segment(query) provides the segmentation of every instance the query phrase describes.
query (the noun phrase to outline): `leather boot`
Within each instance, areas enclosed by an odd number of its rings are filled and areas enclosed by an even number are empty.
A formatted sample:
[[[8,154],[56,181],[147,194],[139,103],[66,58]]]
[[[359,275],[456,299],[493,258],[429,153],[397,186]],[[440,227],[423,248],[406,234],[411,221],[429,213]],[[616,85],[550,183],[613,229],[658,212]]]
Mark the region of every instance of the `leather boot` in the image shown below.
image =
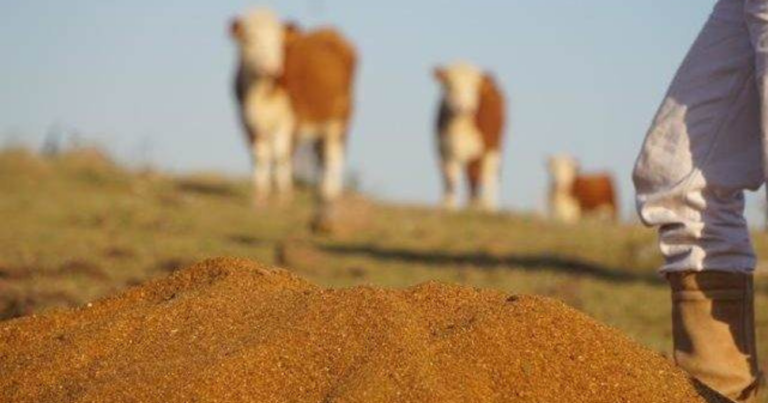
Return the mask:
[[[690,374],[708,386],[737,402],[756,402],[759,379],[757,363],[755,335],[753,282],[752,275],[717,271],[672,273],[667,276],[672,289],[673,308],[672,313],[675,362]]]

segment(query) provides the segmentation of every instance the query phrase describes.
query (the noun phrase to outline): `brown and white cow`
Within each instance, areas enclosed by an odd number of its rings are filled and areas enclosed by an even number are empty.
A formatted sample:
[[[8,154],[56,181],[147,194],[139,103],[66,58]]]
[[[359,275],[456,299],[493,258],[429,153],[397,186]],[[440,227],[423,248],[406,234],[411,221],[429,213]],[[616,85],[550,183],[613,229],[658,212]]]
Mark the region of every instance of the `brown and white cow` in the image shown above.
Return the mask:
[[[489,211],[495,211],[498,207],[498,192],[500,177],[501,151],[505,120],[505,101],[500,89],[491,75],[468,63],[456,63],[448,66],[435,68],[434,75],[441,85],[442,94],[437,121],[437,132],[440,162],[444,183],[443,206],[448,209],[454,209],[458,207],[457,191],[462,171],[465,170],[469,186],[469,192],[472,204]]]
[[[251,147],[254,164],[254,180],[256,200],[263,201],[270,195],[273,181],[280,195],[288,196],[292,189],[292,156],[298,141],[309,140],[314,141],[322,170],[319,193],[323,202],[331,202],[341,193],[346,137],[353,107],[353,85],[356,62],[355,50],[335,29],[325,28],[304,32],[292,24],[284,24],[272,11],[257,9],[233,20],[231,24],[231,34],[239,48],[239,64],[235,81],[235,92],[239,103],[242,122]]]
[[[612,177],[608,173],[581,174],[578,161],[568,155],[558,155],[548,158],[548,168],[551,179],[549,198],[549,213],[551,218],[564,222],[573,223],[585,216],[592,216],[598,218],[615,220],[618,215],[615,189]]]

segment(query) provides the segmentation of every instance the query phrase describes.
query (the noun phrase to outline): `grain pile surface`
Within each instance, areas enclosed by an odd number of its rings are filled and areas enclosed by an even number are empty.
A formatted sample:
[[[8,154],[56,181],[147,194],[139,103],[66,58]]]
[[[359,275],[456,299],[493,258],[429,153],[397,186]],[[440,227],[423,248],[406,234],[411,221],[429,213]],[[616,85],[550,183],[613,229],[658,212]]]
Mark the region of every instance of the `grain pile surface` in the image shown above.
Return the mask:
[[[18,319],[0,324],[0,402],[442,402],[638,402],[717,402],[715,397],[701,397],[686,376],[657,354],[645,349],[619,333],[554,300],[437,284],[426,284],[403,290],[385,290],[363,287],[338,290],[321,289],[283,270],[268,269],[248,260],[218,259],[203,262],[175,274],[83,308]]]

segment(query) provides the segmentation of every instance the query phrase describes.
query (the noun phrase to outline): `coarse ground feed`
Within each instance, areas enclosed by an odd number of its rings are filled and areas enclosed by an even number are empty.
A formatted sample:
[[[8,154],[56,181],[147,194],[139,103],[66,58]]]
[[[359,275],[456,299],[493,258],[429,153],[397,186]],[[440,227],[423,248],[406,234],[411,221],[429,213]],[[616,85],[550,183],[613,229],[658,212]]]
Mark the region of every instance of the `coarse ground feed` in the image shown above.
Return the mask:
[[[204,261],[187,269],[82,308],[17,319],[0,323],[0,402],[257,402],[538,402],[675,403],[720,401],[695,385],[663,357],[635,343],[618,332],[554,300],[532,296],[510,296],[500,292],[432,283],[401,290],[360,287],[349,289],[321,289],[283,270],[266,268],[249,260],[227,258]]]

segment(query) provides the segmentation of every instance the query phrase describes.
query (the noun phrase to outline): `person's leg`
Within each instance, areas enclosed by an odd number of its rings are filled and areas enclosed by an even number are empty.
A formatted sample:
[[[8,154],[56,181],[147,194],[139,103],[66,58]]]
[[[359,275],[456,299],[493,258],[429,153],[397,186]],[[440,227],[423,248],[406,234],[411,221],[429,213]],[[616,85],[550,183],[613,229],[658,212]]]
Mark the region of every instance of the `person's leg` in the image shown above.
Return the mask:
[[[639,215],[646,224],[660,227],[660,248],[666,260],[661,271],[667,274],[673,293],[673,328],[676,362],[698,379],[736,400],[747,401],[754,398],[757,375],[752,306],[751,273],[756,263],[743,213],[744,205],[743,189],[757,189],[763,183],[759,105],[754,63],[755,57],[744,17],[744,0],[720,0],[677,74],[647,136],[635,168],[634,177]]]
[[[768,161],[768,122],[768,0],[747,0],[745,4],[745,18],[750,34],[751,40],[755,54],[755,73],[758,89],[760,104],[760,109],[759,114],[762,127],[762,153],[764,161]],[[764,177],[768,180],[768,164],[764,164]]]
[[[716,270],[738,272],[750,272],[754,266],[755,260],[742,212],[744,205],[743,189],[757,189],[763,182],[760,142],[761,136],[757,87],[754,74],[754,54],[743,17],[736,20],[741,14],[741,0],[721,0],[679,70],[645,140],[633,174],[640,217],[647,224],[660,227],[661,247],[666,259],[662,272]]]

